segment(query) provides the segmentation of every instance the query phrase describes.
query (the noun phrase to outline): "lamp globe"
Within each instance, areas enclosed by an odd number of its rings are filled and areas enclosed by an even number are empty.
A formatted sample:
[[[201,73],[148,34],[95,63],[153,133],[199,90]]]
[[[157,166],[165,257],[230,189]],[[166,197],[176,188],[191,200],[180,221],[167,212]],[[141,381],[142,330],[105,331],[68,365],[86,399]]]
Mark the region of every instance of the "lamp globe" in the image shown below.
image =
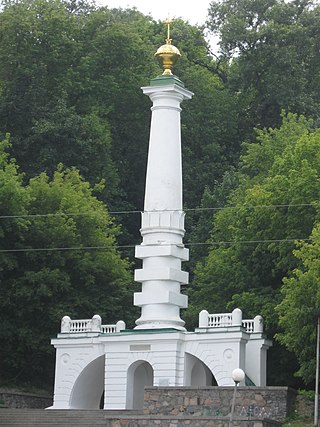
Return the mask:
[[[239,383],[245,379],[245,374],[243,370],[239,368],[237,368],[232,371],[232,379],[233,379],[235,383]]]

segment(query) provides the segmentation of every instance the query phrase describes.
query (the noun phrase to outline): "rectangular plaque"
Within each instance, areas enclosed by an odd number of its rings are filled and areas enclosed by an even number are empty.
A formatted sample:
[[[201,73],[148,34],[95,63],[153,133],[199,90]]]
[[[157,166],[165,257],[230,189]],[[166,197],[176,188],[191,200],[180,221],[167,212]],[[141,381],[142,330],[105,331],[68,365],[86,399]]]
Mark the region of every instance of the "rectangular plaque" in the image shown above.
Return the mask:
[[[151,350],[151,345],[137,344],[133,344],[135,345],[130,345],[130,351],[136,351],[140,352],[149,351]]]

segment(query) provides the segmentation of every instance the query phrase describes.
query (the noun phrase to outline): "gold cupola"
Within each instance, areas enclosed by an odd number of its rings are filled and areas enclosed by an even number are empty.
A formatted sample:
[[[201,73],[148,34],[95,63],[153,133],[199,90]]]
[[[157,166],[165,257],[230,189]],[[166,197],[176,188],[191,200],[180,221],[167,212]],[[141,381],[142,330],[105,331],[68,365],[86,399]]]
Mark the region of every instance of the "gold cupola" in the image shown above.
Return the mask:
[[[165,44],[158,48],[157,53],[156,51],[155,56],[162,67],[164,71],[163,71],[162,75],[169,76],[173,75],[171,70],[181,55],[177,47],[171,44],[172,40],[170,37],[170,25],[173,21],[169,18],[164,22],[167,26],[167,33],[166,44]]]

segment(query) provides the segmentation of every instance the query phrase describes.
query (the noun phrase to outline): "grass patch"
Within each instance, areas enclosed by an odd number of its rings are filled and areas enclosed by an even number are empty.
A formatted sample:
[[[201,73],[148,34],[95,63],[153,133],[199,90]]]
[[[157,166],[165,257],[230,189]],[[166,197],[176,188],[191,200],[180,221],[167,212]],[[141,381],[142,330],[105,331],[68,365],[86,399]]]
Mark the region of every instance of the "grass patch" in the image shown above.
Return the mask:
[[[18,384],[0,383],[0,390],[6,392],[27,393],[45,396],[52,395],[53,391],[52,389],[51,391],[37,387],[36,387],[30,384]]]
[[[312,427],[314,426],[313,422],[313,418],[309,417],[301,416],[294,414],[292,415],[290,415],[287,417],[282,425],[284,427]]]

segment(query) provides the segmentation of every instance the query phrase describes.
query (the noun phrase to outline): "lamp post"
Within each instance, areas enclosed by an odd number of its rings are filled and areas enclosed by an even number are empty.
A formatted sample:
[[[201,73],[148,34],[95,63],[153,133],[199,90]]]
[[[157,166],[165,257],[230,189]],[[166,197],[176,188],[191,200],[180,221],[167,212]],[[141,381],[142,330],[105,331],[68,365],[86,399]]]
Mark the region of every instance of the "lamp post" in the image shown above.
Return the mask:
[[[229,427],[233,427],[233,419],[235,404],[236,395],[237,387],[240,382],[244,380],[245,376],[245,374],[243,370],[239,368],[232,370],[232,380],[233,378],[235,384],[234,387],[232,403],[230,416]]]
[[[318,426],[318,412],[319,392],[319,360],[320,354],[319,356],[320,350],[320,311],[319,311],[314,314],[317,318],[317,332],[316,359],[316,369],[315,390],[315,394],[314,413],[314,426]]]

